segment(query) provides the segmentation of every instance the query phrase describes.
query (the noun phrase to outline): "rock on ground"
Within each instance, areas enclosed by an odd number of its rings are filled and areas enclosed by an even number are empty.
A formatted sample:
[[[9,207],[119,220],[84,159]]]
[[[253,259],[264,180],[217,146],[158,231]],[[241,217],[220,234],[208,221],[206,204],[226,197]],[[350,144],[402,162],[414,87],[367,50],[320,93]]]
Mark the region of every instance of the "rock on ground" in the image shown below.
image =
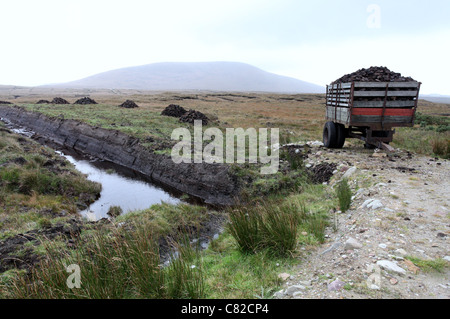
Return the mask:
[[[334,281],[328,285],[328,290],[331,291],[338,291],[342,289],[345,285],[345,283],[339,280],[336,280]]]
[[[359,249],[363,247],[364,246],[355,239],[350,237],[345,243],[344,246],[344,250],[350,250]]]
[[[386,260],[379,260],[381,261],[377,261],[377,265],[383,269],[389,272],[392,272],[401,275],[405,275],[406,273],[406,271],[402,268],[400,267],[394,262]]]

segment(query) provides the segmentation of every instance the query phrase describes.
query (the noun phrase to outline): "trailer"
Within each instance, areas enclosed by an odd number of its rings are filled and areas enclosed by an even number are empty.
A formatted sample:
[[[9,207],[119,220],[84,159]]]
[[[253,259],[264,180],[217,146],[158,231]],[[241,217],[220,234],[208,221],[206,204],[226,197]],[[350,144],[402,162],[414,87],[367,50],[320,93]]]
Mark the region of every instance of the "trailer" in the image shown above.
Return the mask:
[[[327,85],[326,92],[326,121],[323,131],[323,143],[326,148],[342,148],[346,138],[357,138],[365,142],[365,148],[377,148],[389,151],[395,150],[388,144],[393,141],[394,127],[413,127],[421,83],[414,81],[412,82],[352,82]]]

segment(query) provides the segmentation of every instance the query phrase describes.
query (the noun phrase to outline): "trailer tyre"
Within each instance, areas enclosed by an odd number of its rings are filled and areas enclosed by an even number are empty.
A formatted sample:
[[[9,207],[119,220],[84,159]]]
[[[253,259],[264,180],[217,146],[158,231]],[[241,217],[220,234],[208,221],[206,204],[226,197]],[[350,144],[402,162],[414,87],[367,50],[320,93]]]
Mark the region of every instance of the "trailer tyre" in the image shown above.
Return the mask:
[[[339,123],[335,123],[336,131],[336,145],[335,147],[340,149],[341,148],[342,148],[345,142],[346,134],[346,130],[344,125]]]
[[[330,121],[326,122],[323,131],[323,142],[324,146],[328,148],[332,148],[336,147],[337,139],[336,124]]]

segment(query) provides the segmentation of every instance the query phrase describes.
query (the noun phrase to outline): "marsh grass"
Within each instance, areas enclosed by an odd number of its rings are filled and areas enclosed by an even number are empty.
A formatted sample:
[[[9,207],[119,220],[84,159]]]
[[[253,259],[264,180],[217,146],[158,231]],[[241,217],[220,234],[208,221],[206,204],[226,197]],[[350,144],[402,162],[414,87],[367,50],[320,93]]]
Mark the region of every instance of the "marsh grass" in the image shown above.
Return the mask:
[[[307,211],[306,207],[303,202],[296,200],[286,201],[274,200],[272,201],[264,201],[256,205],[240,207],[229,212],[230,222],[228,226],[228,231],[235,240],[239,248],[243,252],[253,254],[259,251],[266,250],[274,255],[283,256],[289,256],[296,250],[298,242],[299,230],[302,228],[307,230],[313,234],[319,242],[323,242],[325,228],[328,224],[327,220],[328,218],[327,214],[318,212],[314,213]]]
[[[238,209],[233,209],[229,214],[230,222],[228,230],[233,237],[236,241],[241,251],[248,253],[252,253],[256,251],[260,246],[264,240],[261,231],[260,226],[262,223],[262,215],[258,211],[253,208],[247,207],[244,206]]]
[[[172,255],[171,261],[166,271],[166,278],[165,285],[166,293],[170,298],[181,299],[181,298],[196,299],[203,298],[205,295],[204,277],[200,252],[198,247],[192,247],[189,237],[185,232],[179,235],[179,241],[172,243],[178,253],[177,255]]]
[[[34,192],[45,195],[68,195],[86,193],[94,193],[100,191],[100,185],[86,180],[84,176],[65,173],[60,174],[56,174],[44,168],[40,167],[34,168],[13,165],[3,168],[0,172],[1,184],[8,192],[30,195]]]
[[[306,246],[313,246],[325,240],[325,230],[328,225],[328,214],[329,208],[334,206],[334,195],[327,193],[324,185],[310,185],[301,193],[288,196],[277,197],[257,203],[236,208],[230,215],[230,221],[224,232],[217,240],[213,241],[208,249],[202,257],[204,274],[205,288],[207,298],[272,298],[275,291],[279,290],[283,283],[278,277],[279,273],[292,271],[292,267],[299,267],[300,245]],[[271,217],[267,218],[266,213],[272,213],[276,211]],[[290,235],[284,234],[286,230]],[[296,236],[294,243],[294,232]]]
[[[33,268],[29,276],[18,276],[8,284],[9,297],[22,299],[29,298],[56,299],[65,298],[110,299],[123,298],[201,298],[204,294],[203,276],[201,262],[197,260],[197,256],[186,247],[178,257],[173,259],[167,267],[163,267],[159,249],[158,238],[153,235],[147,225],[141,223],[129,225],[133,231],[122,231],[114,226],[96,232],[89,241],[77,243],[77,248],[73,251],[66,250],[62,251],[49,242],[46,247],[46,255],[37,267]],[[81,272],[81,281],[80,288],[74,288],[70,289],[67,285],[67,280],[70,274],[66,270],[68,265],[79,265]]]
[[[56,216],[64,211],[70,215],[77,214],[77,206],[80,202],[89,203],[97,197],[102,189],[100,184],[87,180],[86,176],[76,171],[73,165],[48,148],[30,139],[5,131],[0,131],[0,187],[0,239],[43,226],[42,212],[50,212]]]
[[[446,138],[442,137],[435,137],[431,139],[431,145],[433,153],[437,155],[446,159],[450,159],[450,137]]]
[[[282,160],[286,160],[289,164],[291,169],[294,170],[304,169],[304,162],[302,157],[301,154],[293,154],[288,151],[289,150],[283,149],[280,152],[280,159]]]
[[[444,158],[450,158],[450,131],[440,132],[432,130],[428,130],[418,127],[413,128],[399,128],[394,136],[393,145],[419,154],[434,156],[438,156]]]

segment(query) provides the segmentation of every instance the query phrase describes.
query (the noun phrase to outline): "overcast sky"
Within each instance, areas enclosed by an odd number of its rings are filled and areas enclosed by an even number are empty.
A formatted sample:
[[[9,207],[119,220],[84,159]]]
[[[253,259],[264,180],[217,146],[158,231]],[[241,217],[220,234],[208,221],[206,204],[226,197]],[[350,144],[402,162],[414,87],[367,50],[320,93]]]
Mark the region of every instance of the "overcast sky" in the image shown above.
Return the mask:
[[[68,0],[0,0],[0,84],[35,85],[69,81],[117,68],[160,62],[234,61],[248,63],[270,72],[293,77],[324,86],[343,75],[364,67],[383,66],[423,82],[421,93],[450,94],[450,61],[450,0],[397,0],[393,1],[361,0],[189,0],[140,1]]]

